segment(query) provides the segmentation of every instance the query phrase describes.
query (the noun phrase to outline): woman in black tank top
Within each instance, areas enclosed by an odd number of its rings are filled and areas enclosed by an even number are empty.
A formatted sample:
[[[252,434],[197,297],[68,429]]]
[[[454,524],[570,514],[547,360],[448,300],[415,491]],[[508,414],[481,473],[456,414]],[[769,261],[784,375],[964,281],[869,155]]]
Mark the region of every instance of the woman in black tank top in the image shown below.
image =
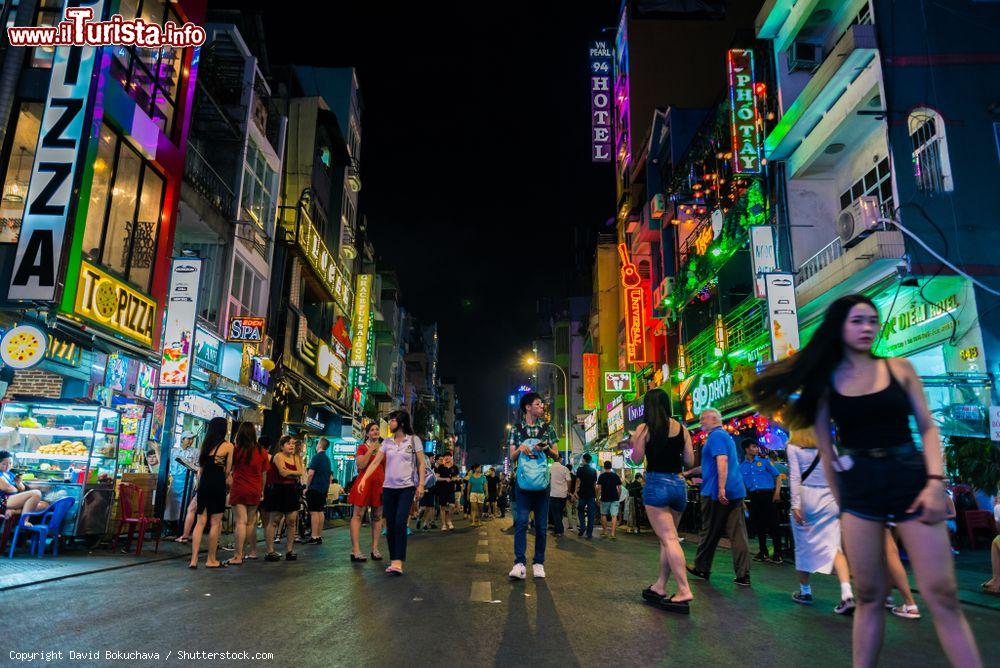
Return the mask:
[[[663,390],[653,389],[646,393],[643,401],[644,421],[631,436],[630,443],[632,448],[631,459],[636,465],[646,461],[646,484],[643,490],[643,502],[651,525],[660,540],[660,561],[659,576],[656,582],[642,592],[643,599],[670,611],[685,614],[689,613],[689,602],[693,597],[687,579],[685,559],[677,533],[677,527],[686,504],[686,483],[680,474],[685,465],[691,466],[694,458],[690,434],[678,421],[670,417],[670,398]],[[670,597],[666,597],[666,583],[672,573],[677,582],[678,591]]]
[[[888,588],[884,567],[886,522],[894,522],[910,558],[918,585],[933,613],[933,620],[949,661],[956,666],[982,666],[982,662],[971,631],[958,604],[953,563],[944,519],[946,515],[942,452],[939,433],[928,408],[921,381],[907,359],[881,359],[871,353],[882,326],[876,306],[868,297],[853,295],[833,301],[809,343],[793,356],[768,368],[749,387],[750,398],[764,411],[781,413],[790,427],[814,426],[824,472],[839,503],[845,550],[855,581],[854,666],[875,666],[881,647],[885,616],[883,605]],[[922,449],[916,449],[910,425],[912,417],[920,434]]]

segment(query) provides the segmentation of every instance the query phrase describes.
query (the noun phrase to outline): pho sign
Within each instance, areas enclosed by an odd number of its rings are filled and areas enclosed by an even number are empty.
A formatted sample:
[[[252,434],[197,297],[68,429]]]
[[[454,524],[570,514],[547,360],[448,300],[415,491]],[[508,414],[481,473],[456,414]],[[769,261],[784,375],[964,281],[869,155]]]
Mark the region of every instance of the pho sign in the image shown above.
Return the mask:
[[[731,112],[731,129],[735,172],[750,174],[759,174],[762,170],[762,140],[757,99],[753,51],[744,49],[731,49],[728,53],[727,63]]]

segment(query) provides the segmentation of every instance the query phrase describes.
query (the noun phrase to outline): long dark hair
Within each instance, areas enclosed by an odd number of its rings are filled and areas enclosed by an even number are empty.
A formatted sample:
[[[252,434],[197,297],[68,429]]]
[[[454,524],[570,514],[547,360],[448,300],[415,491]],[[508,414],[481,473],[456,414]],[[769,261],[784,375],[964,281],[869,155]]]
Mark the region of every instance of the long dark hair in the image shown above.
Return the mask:
[[[396,420],[398,426],[405,435],[412,435],[414,434],[409,413],[404,410],[397,410],[392,412],[388,415],[387,420]]]
[[[647,392],[643,399],[644,415],[643,419],[649,432],[649,442],[661,442],[669,436],[670,424],[670,396],[661,389],[657,388]]]
[[[819,403],[829,387],[833,372],[843,359],[844,351],[842,334],[844,324],[851,309],[860,304],[866,304],[878,312],[877,307],[871,299],[862,295],[848,295],[838,299],[829,306],[822,322],[806,346],[790,357],[771,365],[751,383],[747,391],[750,401],[765,412],[772,414],[781,411],[783,423],[793,428],[809,427],[814,424]]]
[[[252,423],[245,421],[239,425],[234,437],[235,452],[234,457],[234,461],[245,464],[250,463],[253,457],[261,448],[257,439],[255,427]]]
[[[209,421],[202,444],[199,457],[199,463],[201,467],[205,467],[210,460],[212,451],[220,444],[226,441],[228,426],[228,421],[223,417],[215,417]]]

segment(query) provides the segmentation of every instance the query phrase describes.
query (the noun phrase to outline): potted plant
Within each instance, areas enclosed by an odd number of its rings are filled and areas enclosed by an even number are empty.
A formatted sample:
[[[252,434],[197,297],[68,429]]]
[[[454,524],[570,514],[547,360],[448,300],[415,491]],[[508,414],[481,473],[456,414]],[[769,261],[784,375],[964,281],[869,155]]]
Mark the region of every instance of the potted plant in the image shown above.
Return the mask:
[[[988,438],[965,436],[949,436],[945,449],[947,468],[957,480],[977,490],[981,490],[992,496],[996,494],[1000,485],[1000,447]]]

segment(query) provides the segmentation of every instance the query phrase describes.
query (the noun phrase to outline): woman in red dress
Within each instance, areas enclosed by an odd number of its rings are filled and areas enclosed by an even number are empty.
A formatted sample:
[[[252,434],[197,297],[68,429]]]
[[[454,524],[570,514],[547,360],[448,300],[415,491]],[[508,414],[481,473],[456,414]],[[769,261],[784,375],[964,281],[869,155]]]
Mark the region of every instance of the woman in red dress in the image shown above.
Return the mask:
[[[350,527],[352,547],[351,562],[365,562],[367,559],[360,550],[359,537],[363,517],[367,508],[371,508],[372,547],[370,555],[373,560],[381,560],[382,556],[377,549],[381,533],[382,489],[384,478],[384,461],[372,474],[363,492],[359,492],[357,484],[352,485],[347,501],[354,507]],[[365,442],[359,444],[356,453],[357,475],[359,479],[364,473],[369,463],[378,452],[381,445],[378,423],[369,423],[365,429]]]
[[[232,486],[230,491],[229,502],[235,513],[235,554],[227,563],[231,565],[241,565],[244,559],[256,559],[257,535],[256,531],[257,507],[263,498],[264,474],[269,467],[270,459],[268,453],[259,443],[254,425],[249,422],[242,422],[234,438],[235,448],[233,463]]]

